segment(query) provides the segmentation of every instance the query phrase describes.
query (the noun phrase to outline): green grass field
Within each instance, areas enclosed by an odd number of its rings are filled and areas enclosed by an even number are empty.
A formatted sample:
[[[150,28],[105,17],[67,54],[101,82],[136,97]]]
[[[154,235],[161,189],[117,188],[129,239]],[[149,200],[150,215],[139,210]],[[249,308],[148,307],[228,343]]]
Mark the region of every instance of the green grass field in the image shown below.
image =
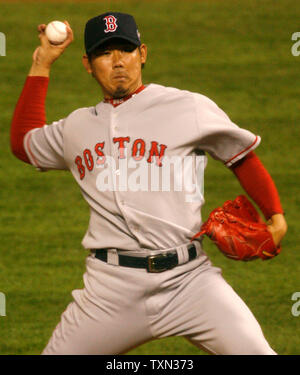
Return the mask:
[[[18,2],[0,1],[0,31],[6,35],[6,56],[0,57],[0,184],[0,223],[0,291],[6,295],[6,316],[0,316],[0,354],[39,354],[46,344],[64,309],[71,300],[71,290],[81,287],[87,252],[80,245],[87,226],[89,215],[88,208],[70,174],[63,172],[38,173],[31,167],[19,161],[9,152],[9,131],[12,114],[30,66],[32,53],[38,43],[36,27],[40,23],[47,23],[54,19],[68,19],[75,33],[75,41],[53,67],[47,99],[47,123],[64,117],[76,108],[93,105],[102,99],[99,89],[82,67],[81,58],[83,51],[83,30],[86,20],[108,10],[123,11],[134,14],[144,41],[149,49],[148,61],[144,70],[144,83],[154,82],[202,93],[216,101],[228,114],[235,123],[260,135],[263,141],[256,151],[277,184],[289,227],[281,255],[268,262],[257,261],[248,263],[235,262],[226,258],[206,239],[204,245],[214,264],[222,268],[224,276],[256,315],[270,344],[278,354],[289,355],[300,354],[300,318],[292,315],[292,294],[300,289],[299,265],[300,261],[299,235],[300,231],[299,215],[300,199],[299,190],[300,136],[299,86],[300,58],[291,54],[292,34],[300,29],[300,10],[294,0],[263,0],[141,1],[61,2]],[[205,185],[206,203],[203,213],[204,218],[215,207],[241,193],[242,189],[230,171],[210,158],[206,174]],[[133,350],[128,354],[203,354],[182,338],[169,338],[151,342]]]

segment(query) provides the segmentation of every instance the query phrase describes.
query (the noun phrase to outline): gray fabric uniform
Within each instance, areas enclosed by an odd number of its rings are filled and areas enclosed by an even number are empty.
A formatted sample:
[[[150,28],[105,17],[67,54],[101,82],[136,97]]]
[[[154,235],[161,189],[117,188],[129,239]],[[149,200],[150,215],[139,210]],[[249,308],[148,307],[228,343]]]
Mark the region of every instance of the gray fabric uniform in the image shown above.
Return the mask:
[[[234,124],[222,110],[210,99],[202,95],[155,84],[150,84],[142,91],[116,107],[102,101],[94,107],[78,109],[62,120],[29,132],[23,141],[30,162],[40,170],[62,169],[71,171],[81,190],[90,208],[90,223],[82,242],[84,249],[109,248],[108,263],[96,259],[93,252],[88,254],[84,277],[85,289],[73,291],[74,301],[68,306],[43,353],[48,354],[114,354],[123,353],[140,344],[156,338],[175,335],[187,337],[191,342],[209,352],[217,354],[275,354],[264,337],[259,325],[249,309],[222,277],[220,269],[213,266],[203,250],[201,241],[195,241],[198,257],[188,263],[187,247],[191,238],[201,227],[201,208],[204,203],[204,172],[207,162],[206,152],[229,167],[259,145],[261,138]],[[173,269],[158,274],[150,273],[145,270],[118,266],[117,250],[129,255],[144,256],[172,250],[177,251],[180,265]]]

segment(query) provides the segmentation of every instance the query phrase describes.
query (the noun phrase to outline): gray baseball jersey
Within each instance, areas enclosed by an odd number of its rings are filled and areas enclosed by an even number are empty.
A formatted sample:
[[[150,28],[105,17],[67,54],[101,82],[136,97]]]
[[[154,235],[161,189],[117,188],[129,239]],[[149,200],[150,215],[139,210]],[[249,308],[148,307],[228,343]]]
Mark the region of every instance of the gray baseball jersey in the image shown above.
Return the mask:
[[[260,138],[232,123],[228,117],[213,101],[202,95],[154,84],[150,84],[142,91],[116,107],[104,101],[92,107],[78,109],[62,120],[29,132],[24,139],[25,148],[31,163],[41,170],[60,169],[71,171],[89,205],[91,214],[89,227],[83,240],[83,246],[87,249],[107,249],[107,262],[99,260],[92,250],[87,257],[83,288],[72,291],[73,300],[67,307],[42,354],[120,354],[152,339],[173,336],[183,336],[200,348],[215,354],[275,354],[266,340],[258,323],[250,310],[223,278],[220,269],[213,266],[202,248],[201,241],[195,241],[198,256],[190,262],[187,250],[190,239],[199,229],[201,224],[201,208],[204,202],[203,191],[204,169],[206,165],[206,153],[229,166],[258,146]],[[165,252],[172,248],[177,251],[179,266],[162,273],[152,273],[142,269],[119,266],[117,252],[144,255]]]
[[[85,248],[115,248],[139,251],[143,249],[163,249],[187,242],[199,230],[201,223],[201,207],[204,203],[203,192],[203,171],[206,165],[206,153],[229,166],[257,147],[261,138],[234,124],[222,110],[206,96],[150,83],[145,89],[117,107],[113,106],[109,103],[101,102],[95,106],[76,110],[64,119],[28,133],[24,139],[25,149],[32,164],[41,170],[60,169],[70,170],[79,185],[83,195],[90,208],[90,219],[89,226],[82,243]],[[181,182],[185,178],[192,178],[190,183]],[[192,191],[191,186],[195,188],[198,192]]]

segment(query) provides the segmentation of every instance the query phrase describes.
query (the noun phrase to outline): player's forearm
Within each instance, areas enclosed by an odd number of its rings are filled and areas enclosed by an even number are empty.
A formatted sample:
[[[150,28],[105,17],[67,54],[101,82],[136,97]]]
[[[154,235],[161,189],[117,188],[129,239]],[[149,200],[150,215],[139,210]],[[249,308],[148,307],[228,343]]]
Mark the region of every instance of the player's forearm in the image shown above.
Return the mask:
[[[281,204],[279,195],[277,189],[273,180],[268,172],[260,160],[254,152],[250,152],[246,157],[239,162],[235,164],[230,168],[233,172],[246,192],[251,197],[261,210],[267,221],[275,214],[283,214],[283,210]]]
[[[47,76],[29,76],[26,80],[22,92],[16,105],[12,120],[10,134],[11,150],[16,157],[25,162],[30,163],[24,148],[24,137],[31,129],[42,127],[46,122],[45,103],[49,79]]]
[[[251,197],[261,210],[268,221],[268,228],[272,235],[276,246],[278,246],[285,235],[287,231],[287,225],[282,207],[280,202],[280,198],[274,182],[268,172],[254,152],[251,152],[242,160],[231,167],[231,169],[238,179],[241,185],[250,197]]]

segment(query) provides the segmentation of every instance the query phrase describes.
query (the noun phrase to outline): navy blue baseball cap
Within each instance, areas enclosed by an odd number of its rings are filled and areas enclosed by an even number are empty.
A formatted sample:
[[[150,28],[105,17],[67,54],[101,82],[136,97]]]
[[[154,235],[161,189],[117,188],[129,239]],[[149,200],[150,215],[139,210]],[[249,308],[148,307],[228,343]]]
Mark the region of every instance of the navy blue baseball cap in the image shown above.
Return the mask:
[[[91,53],[95,49],[107,41],[115,38],[122,39],[126,40],[137,46],[141,45],[140,35],[134,18],[130,15],[125,13],[113,12],[108,12],[92,18],[86,23],[85,28],[84,36],[85,48],[87,54]]]

